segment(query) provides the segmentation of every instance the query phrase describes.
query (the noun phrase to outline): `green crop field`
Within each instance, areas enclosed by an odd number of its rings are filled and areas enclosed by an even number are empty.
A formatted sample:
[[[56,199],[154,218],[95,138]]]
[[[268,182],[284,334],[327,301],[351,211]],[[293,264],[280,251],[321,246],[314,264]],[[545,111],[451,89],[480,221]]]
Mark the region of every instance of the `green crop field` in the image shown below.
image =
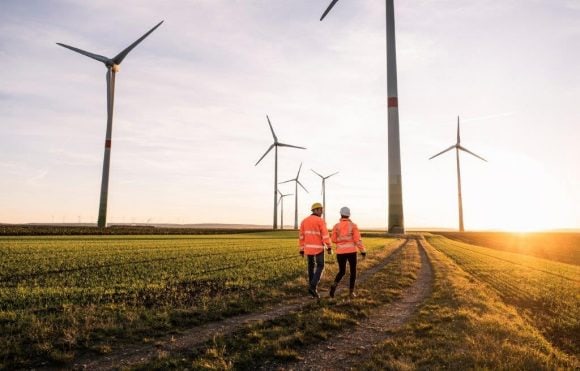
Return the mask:
[[[27,367],[66,364],[81,352],[107,353],[117,344],[129,343],[166,334],[170,332],[242,313],[253,312],[267,305],[305,294],[305,263],[298,254],[296,232],[264,232],[210,236],[90,236],[0,237],[0,368]],[[378,255],[385,247],[396,243],[396,239],[366,238],[369,255]],[[325,280],[336,272],[335,259],[329,259]],[[366,264],[372,264],[372,257]]]

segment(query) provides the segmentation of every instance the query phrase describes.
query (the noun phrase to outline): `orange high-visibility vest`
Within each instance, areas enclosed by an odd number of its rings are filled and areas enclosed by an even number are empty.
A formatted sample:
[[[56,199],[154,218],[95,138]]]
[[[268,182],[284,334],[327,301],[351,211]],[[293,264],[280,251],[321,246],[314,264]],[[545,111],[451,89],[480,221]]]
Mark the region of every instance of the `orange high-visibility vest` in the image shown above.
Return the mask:
[[[305,255],[316,255],[324,251],[324,245],[331,246],[330,236],[324,221],[322,218],[314,214],[312,214],[303,220],[300,226],[299,237],[299,243],[300,251],[304,251]]]
[[[358,248],[362,252],[366,252],[361,239],[360,232],[356,224],[351,221],[347,218],[341,218],[340,222],[333,227],[332,234],[332,240],[337,246],[336,254],[356,253]]]

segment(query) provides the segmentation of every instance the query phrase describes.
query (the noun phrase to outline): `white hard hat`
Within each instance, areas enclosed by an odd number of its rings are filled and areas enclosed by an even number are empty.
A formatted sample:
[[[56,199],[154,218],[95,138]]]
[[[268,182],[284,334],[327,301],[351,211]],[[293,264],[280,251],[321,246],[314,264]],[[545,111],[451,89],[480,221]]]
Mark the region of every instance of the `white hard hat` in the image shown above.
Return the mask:
[[[345,216],[349,217],[350,215],[350,210],[349,208],[345,206],[340,209],[340,214],[341,216]]]

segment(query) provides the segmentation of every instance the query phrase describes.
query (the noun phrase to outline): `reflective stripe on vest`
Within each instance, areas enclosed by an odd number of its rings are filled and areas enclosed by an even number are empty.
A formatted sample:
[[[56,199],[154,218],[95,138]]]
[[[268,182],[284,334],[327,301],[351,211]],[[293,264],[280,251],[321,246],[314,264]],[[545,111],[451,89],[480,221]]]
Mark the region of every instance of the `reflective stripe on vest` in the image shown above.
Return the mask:
[[[324,247],[324,245],[307,244],[306,245],[305,243],[304,248],[312,248],[323,249]]]
[[[313,235],[321,235],[320,231],[306,230],[305,229],[304,234]]]
[[[337,243],[337,248],[338,250],[348,248],[354,248],[356,247],[354,242],[346,242],[342,243]]]

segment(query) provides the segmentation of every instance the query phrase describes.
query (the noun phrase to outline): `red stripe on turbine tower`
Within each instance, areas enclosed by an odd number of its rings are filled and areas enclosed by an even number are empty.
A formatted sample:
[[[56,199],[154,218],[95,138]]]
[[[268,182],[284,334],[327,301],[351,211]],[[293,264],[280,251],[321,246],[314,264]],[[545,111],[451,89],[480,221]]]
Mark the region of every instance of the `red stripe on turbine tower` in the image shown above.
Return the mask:
[[[388,107],[398,107],[398,98],[396,97],[388,97]]]
[[[111,148],[111,140],[109,139],[107,139],[105,143],[105,148]]]

